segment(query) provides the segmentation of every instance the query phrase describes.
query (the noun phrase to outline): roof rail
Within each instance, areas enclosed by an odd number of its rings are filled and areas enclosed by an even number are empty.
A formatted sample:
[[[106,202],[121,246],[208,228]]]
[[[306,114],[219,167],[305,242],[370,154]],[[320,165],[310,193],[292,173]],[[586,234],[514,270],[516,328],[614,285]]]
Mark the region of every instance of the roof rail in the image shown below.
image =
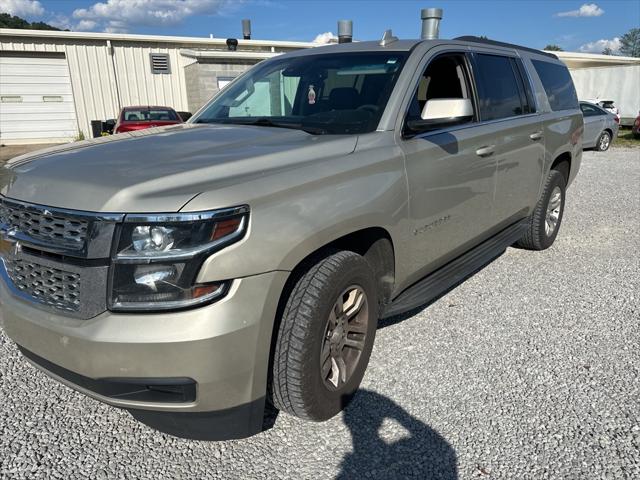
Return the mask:
[[[475,36],[461,36],[454,38],[454,40],[470,42],[490,45],[497,46],[522,50],[546,56],[556,59],[559,59],[556,55],[540,50],[508,43],[501,42],[482,38]]]

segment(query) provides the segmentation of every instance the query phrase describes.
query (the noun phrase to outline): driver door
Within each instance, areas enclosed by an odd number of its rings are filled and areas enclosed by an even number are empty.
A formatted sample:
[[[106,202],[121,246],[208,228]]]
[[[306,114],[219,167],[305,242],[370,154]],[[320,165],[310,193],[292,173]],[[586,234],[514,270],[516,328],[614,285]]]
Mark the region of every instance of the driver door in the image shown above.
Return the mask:
[[[468,54],[461,52],[447,52],[436,56],[430,60],[423,71],[408,109],[405,121],[420,114],[427,100],[441,98],[470,98],[474,106],[474,117],[466,123],[444,128],[435,127],[430,131],[414,134],[405,130],[400,145],[404,153],[408,188],[413,257],[418,268],[413,275],[414,280],[421,277],[467,250],[480,241],[491,227],[493,202],[496,185],[496,157],[490,154],[484,155],[482,149],[490,144],[495,132],[492,128],[479,125]]]

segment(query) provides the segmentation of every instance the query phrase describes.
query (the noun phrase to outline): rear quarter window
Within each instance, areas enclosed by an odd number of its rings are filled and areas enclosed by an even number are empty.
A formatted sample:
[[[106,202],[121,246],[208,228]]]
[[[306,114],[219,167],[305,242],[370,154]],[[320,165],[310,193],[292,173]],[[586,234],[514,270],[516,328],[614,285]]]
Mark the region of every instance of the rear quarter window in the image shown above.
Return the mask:
[[[578,101],[573,82],[568,70],[565,66],[544,61],[536,60],[532,60],[533,65],[542,83],[549,102],[550,106],[553,111],[565,110],[578,108]]]

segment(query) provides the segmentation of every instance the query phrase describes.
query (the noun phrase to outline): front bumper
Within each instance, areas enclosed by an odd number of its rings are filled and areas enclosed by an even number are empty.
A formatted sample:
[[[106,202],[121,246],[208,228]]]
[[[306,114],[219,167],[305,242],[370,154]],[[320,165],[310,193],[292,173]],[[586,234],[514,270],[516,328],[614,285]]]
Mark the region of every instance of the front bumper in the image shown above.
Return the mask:
[[[31,361],[39,368],[63,383],[87,395],[114,406],[136,410],[182,413],[229,411],[242,406],[260,404],[265,398],[271,334],[279,298],[288,272],[272,272],[235,280],[227,296],[215,304],[181,312],[122,314],[105,312],[89,320],[81,320],[36,308],[31,304],[12,295],[4,282],[0,282],[0,297],[2,312],[2,325],[7,335],[23,349],[46,361]],[[106,395],[100,390],[47,367],[48,362],[88,379],[123,382],[144,379],[180,379],[195,382],[195,398],[186,396],[187,401],[149,401]]]

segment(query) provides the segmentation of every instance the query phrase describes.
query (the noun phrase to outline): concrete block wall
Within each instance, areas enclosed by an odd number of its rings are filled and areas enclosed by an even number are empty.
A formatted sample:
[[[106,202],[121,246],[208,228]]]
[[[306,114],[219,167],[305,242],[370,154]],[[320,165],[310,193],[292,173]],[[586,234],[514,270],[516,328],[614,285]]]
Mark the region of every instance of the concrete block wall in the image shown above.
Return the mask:
[[[214,94],[218,92],[218,80],[220,77],[225,78],[235,78],[253,66],[257,61],[246,60],[240,61],[231,61],[222,63],[220,60],[199,59],[197,62],[185,67],[185,75],[188,107],[190,112],[194,113],[210,99]]]

